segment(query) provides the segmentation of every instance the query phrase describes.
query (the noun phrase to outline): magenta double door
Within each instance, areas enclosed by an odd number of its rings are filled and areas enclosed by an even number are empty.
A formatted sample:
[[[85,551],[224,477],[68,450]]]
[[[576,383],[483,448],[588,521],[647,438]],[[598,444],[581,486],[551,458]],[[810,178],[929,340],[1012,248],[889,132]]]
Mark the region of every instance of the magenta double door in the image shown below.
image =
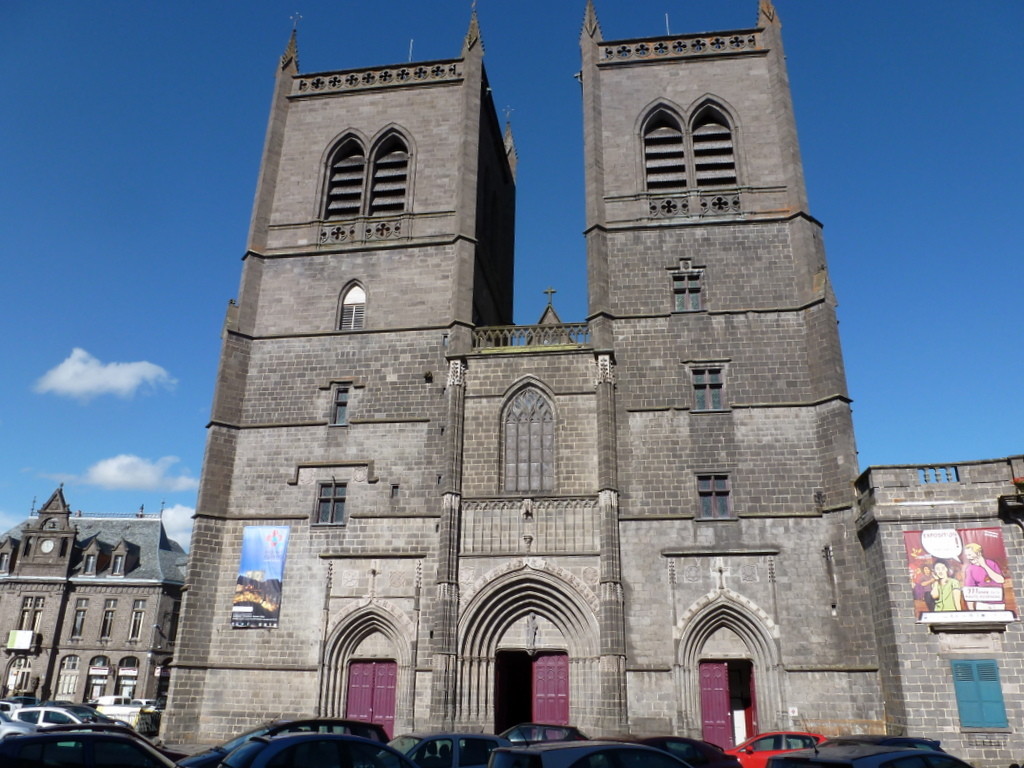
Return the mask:
[[[499,732],[522,722],[537,722],[562,725],[569,724],[569,660],[567,654],[560,652],[501,651],[497,654],[495,670],[495,731]]]
[[[397,662],[389,660],[378,661],[352,661],[349,666],[346,706],[346,717],[357,720],[376,723],[384,727],[389,737],[393,736],[396,702]]]

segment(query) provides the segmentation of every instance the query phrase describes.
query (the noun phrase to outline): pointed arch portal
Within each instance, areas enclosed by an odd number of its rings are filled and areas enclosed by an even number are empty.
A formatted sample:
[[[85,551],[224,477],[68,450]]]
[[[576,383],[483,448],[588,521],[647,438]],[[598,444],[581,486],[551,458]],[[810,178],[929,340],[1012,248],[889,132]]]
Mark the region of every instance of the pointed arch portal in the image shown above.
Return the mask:
[[[758,713],[777,713],[781,704],[779,666],[781,662],[775,640],[775,626],[769,616],[748,600],[730,590],[723,590],[694,604],[680,620],[677,663],[680,691],[687,731],[701,734],[701,738],[724,748],[731,747],[753,733],[773,727],[773,723],[758,722]]]
[[[326,643],[322,674],[320,711],[329,717],[346,717],[378,723],[390,734],[409,725],[402,719],[412,712],[412,650],[409,639],[413,636],[411,623],[399,610],[385,601],[372,601],[358,607],[340,620]]]
[[[581,692],[596,673],[599,651],[599,632],[593,595],[585,594],[586,588],[551,570],[523,565],[520,569],[494,578],[471,598],[460,621],[460,642],[459,697],[456,721],[463,725],[485,724],[499,731],[514,721],[533,720],[585,723],[588,703]]]

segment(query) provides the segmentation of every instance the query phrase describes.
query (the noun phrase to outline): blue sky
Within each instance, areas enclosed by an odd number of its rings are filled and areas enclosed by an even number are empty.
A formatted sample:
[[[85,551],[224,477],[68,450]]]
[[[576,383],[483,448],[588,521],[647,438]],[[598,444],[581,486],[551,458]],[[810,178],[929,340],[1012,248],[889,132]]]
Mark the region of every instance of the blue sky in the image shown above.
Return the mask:
[[[115,2],[8,0],[0,4],[0,47],[5,52],[4,107],[0,123],[0,308],[0,531],[21,520],[63,481],[68,504],[89,514],[165,511],[167,527],[186,545],[201,465],[224,312],[238,285],[275,66],[298,10],[301,72],[327,71],[406,62],[458,56],[470,13],[470,0],[393,0],[386,4],[350,0]],[[1019,221],[1024,101],[1017,79],[1024,70],[1024,3],[1010,1],[779,0],[812,214],[823,222],[862,464],[946,463],[1024,453],[1021,383],[1024,355],[1020,306],[1024,286]],[[516,321],[536,322],[550,284],[562,320],[579,321],[586,315],[581,131],[578,38],[584,0],[477,0],[488,72],[498,108],[510,113],[518,149]],[[596,0],[605,39],[677,34],[749,28],[756,22],[756,0]]]

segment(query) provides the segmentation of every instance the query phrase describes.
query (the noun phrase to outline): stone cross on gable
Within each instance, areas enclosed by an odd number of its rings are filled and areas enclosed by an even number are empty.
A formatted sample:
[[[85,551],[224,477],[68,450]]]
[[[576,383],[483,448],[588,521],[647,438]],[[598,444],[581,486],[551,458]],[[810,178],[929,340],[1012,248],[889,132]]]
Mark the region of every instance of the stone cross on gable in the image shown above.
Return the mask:
[[[557,291],[550,286],[542,292],[548,295],[548,302],[549,306],[552,306],[553,296]]]

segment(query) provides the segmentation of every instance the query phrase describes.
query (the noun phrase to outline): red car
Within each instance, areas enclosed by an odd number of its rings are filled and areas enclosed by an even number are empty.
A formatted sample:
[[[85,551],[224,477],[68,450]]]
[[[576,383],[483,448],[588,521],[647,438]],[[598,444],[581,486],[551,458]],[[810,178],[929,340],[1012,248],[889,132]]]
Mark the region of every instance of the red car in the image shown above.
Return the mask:
[[[739,745],[724,751],[728,754],[736,756],[740,762],[742,768],[765,768],[768,758],[781,753],[812,747],[824,741],[827,737],[820,734],[801,732],[782,731],[759,734],[748,739]]]

